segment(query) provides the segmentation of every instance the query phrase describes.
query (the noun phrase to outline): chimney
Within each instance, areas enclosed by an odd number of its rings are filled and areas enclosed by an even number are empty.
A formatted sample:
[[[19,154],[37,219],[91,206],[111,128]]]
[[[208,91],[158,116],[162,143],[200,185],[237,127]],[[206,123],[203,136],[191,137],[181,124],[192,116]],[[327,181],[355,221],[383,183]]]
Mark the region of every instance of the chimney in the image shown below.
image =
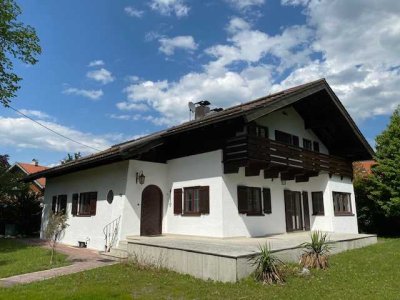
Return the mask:
[[[38,160],[36,159],[32,159],[32,165],[37,166],[38,166]]]
[[[195,107],[195,120],[196,120],[200,119],[204,117],[210,112],[210,107],[209,109],[210,102],[208,101],[201,101],[197,103],[195,103],[199,105]]]

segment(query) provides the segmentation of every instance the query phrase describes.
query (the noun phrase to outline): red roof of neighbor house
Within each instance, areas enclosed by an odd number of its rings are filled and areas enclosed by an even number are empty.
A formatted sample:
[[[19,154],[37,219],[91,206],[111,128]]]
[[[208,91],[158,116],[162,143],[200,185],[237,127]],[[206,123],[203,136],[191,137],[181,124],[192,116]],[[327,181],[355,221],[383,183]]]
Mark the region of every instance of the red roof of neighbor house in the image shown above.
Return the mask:
[[[354,162],[355,165],[360,167],[363,171],[362,172],[369,175],[372,174],[371,168],[378,163],[374,160],[365,160],[367,161],[362,161]]]
[[[21,163],[19,162],[15,164],[17,165],[24,170],[24,172],[28,175],[29,175],[46,170],[48,167],[37,165],[36,165],[29,163]],[[46,178],[40,178],[35,180],[43,187],[45,187],[46,183]]]

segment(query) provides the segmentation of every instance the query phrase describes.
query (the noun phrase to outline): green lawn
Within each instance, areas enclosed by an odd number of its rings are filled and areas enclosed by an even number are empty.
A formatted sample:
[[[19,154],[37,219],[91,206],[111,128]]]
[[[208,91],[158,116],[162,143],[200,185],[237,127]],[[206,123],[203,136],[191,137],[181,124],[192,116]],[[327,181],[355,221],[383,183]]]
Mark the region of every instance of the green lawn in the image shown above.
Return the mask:
[[[330,270],[324,271],[315,271],[309,278],[303,278],[293,275],[284,286],[264,286],[249,279],[236,284],[225,284],[198,280],[191,277],[164,270],[141,270],[131,265],[116,265],[27,285],[0,289],[0,299],[127,299],[227,299],[320,299],[400,299],[400,239],[380,239],[378,244],[361,249],[345,252],[332,257]]]
[[[41,247],[28,245],[12,239],[0,239],[0,278],[3,278],[15,275],[38,271],[61,266],[68,264],[66,260],[66,256],[62,254],[57,254],[54,261],[53,265],[49,265],[50,257],[50,251]]]

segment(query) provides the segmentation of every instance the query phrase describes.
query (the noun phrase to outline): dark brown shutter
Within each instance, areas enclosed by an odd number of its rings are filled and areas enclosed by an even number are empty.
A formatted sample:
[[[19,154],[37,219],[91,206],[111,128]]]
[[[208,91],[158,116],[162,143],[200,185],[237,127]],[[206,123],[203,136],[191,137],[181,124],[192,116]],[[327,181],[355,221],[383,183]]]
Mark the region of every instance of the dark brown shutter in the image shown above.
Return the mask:
[[[292,144],[295,146],[299,146],[299,137],[294,135],[292,137]]]
[[[271,196],[271,192],[269,188],[263,188],[263,197],[264,213],[268,214],[272,213]]]
[[[238,205],[238,209],[239,213],[246,213],[248,212],[247,199],[247,187],[243,186],[238,186],[237,189]]]
[[[174,189],[174,214],[182,214],[182,189]]]
[[[303,191],[302,194],[303,200],[303,204],[304,220],[304,224],[305,230],[310,230],[310,217],[309,208],[308,193],[307,191]]]
[[[78,202],[79,198],[79,194],[75,193],[74,195],[73,193],[72,200],[72,205],[71,214],[75,216],[76,214],[77,216]]]
[[[96,215],[97,198],[97,192],[91,192],[90,195],[90,215]]]
[[[200,213],[205,214],[209,214],[209,186],[204,186],[200,187]]]
[[[315,152],[319,152],[320,151],[319,144],[318,142],[314,141],[313,144],[313,149]]]
[[[57,196],[53,196],[52,199],[52,205],[51,209],[54,214],[56,211]]]
[[[60,195],[58,196],[59,202],[59,212],[66,213],[67,209],[67,195]]]

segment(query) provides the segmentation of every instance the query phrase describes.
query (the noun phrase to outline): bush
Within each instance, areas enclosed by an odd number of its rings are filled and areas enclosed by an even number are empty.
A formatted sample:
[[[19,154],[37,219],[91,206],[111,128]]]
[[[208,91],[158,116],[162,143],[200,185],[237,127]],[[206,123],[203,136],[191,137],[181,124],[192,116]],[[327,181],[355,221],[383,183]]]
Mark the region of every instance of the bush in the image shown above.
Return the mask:
[[[251,259],[254,266],[256,266],[255,274],[255,278],[265,284],[270,284],[283,283],[284,279],[283,274],[281,268],[283,266],[283,262],[273,255],[270,250],[270,248],[267,244],[263,246],[259,245],[260,253]]]
[[[323,233],[320,231],[313,231],[311,234],[311,242],[306,242],[300,245],[302,247],[306,249],[300,258],[300,264],[302,267],[309,268],[326,269],[329,265],[329,254],[331,247],[329,244],[328,236],[327,233]]]

